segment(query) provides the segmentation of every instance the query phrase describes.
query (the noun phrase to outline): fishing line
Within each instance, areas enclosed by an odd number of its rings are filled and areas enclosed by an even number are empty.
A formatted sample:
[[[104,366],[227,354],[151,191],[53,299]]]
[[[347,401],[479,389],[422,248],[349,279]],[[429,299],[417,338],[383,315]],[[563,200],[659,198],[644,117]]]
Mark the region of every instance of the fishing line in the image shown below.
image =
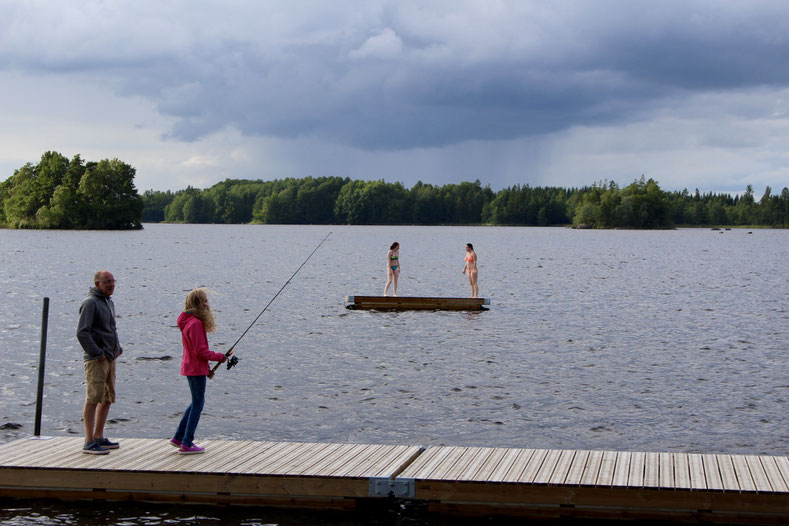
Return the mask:
[[[328,238],[332,234],[331,230],[316,247],[273,297],[235,342],[225,354],[226,357],[231,353],[236,346],[273,302],[297,274],[306,264],[312,256]],[[227,360],[227,368],[230,369],[238,362],[238,358],[234,356]],[[211,371],[208,377],[212,377],[216,369],[221,365],[220,361]]]

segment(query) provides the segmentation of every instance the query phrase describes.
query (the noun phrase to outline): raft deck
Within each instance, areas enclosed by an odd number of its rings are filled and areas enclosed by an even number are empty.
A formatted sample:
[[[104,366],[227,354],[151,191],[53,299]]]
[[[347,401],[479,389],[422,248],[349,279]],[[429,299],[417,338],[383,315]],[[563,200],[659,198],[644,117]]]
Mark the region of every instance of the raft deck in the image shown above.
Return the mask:
[[[597,451],[441,446],[422,448],[416,446],[392,445],[273,442],[206,440],[199,443],[207,448],[205,454],[182,456],[164,439],[119,439],[121,448],[101,457],[81,453],[82,437],[59,437],[46,440],[20,439],[0,448],[0,496],[16,498],[98,499],[277,506],[328,509],[352,509],[361,501],[389,497],[425,503],[429,510],[448,513],[511,516],[690,520],[704,522],[763,524],[786,524],[789,520],[789,456],[775,456]]]
[[[490,303],[490,298],[429,297],[401,296],[346,296],[345,300],[347,309],[370,310],[394,310],[398,311],[407,310],[487,310]]]

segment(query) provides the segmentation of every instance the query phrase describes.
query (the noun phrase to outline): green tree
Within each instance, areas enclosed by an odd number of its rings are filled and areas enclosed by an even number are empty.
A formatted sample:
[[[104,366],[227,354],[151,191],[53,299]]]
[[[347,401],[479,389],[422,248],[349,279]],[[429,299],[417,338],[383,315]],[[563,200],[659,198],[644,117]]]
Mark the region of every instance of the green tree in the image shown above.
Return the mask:
[[[389,184],[382,181],[351,181],[344,185],[339,193],[335,207],[335,215],[339,221],[349,224],[403,224],[407,216],[409,197],[407,192],[400,183]]]
[[[95,229],[120,229],[141,228],[141,215],[143,207],[142,199],[137,192],[133,182],[136,171],[133,167],[116,159],[110,160],[105,159],[97,163],[87,163],[85,172],[81,178],[77,192],[86,206],[85,227]]]
[[[173,200],[176,196],[170,191],[155,191],[151,189],[144,192],[143,196],[143,208],[141,222],[160,222],[165,220],[165,209]]]
[[[29,163],[17,170],[7,182],[8,185],[4,197],[4,211],[7,224],[14,228],[35,227],[35,215],[41,204],[37,199],[35,189],[35,167]]]

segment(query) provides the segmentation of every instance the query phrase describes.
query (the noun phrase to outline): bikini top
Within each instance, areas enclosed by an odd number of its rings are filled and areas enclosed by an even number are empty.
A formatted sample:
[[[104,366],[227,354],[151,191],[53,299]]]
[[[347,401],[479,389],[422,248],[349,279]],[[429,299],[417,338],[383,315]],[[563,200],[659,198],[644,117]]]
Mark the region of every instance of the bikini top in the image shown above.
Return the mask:
[[[399,256],[391,256],[390,259],[393,260],[399,260]]]
[[[472,261],[474,260],[474,256],[473,256],[469,254],[465,257],[465,261]]]

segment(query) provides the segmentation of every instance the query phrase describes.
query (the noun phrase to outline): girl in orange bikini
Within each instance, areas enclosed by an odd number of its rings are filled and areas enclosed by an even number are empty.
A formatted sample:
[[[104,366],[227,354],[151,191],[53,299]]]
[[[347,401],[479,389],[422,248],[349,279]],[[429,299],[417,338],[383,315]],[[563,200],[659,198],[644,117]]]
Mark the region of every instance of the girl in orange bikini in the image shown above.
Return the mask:
[[[400,271],[399,254],[399,242],[394,242],[390,247],[387,256],[387,280],[384,292],[384,296],[387,296],[389,287],[393,282],[393,295],[397,297],[397,284]]]
[[[478,285],[477,280],[478,276],[477,261],[477,256],[471,243],[467,243],[466,248],[465,264],[463,270],[463,275],[468,272],[468,276],[471,289],[471,298],[478,298]]]

